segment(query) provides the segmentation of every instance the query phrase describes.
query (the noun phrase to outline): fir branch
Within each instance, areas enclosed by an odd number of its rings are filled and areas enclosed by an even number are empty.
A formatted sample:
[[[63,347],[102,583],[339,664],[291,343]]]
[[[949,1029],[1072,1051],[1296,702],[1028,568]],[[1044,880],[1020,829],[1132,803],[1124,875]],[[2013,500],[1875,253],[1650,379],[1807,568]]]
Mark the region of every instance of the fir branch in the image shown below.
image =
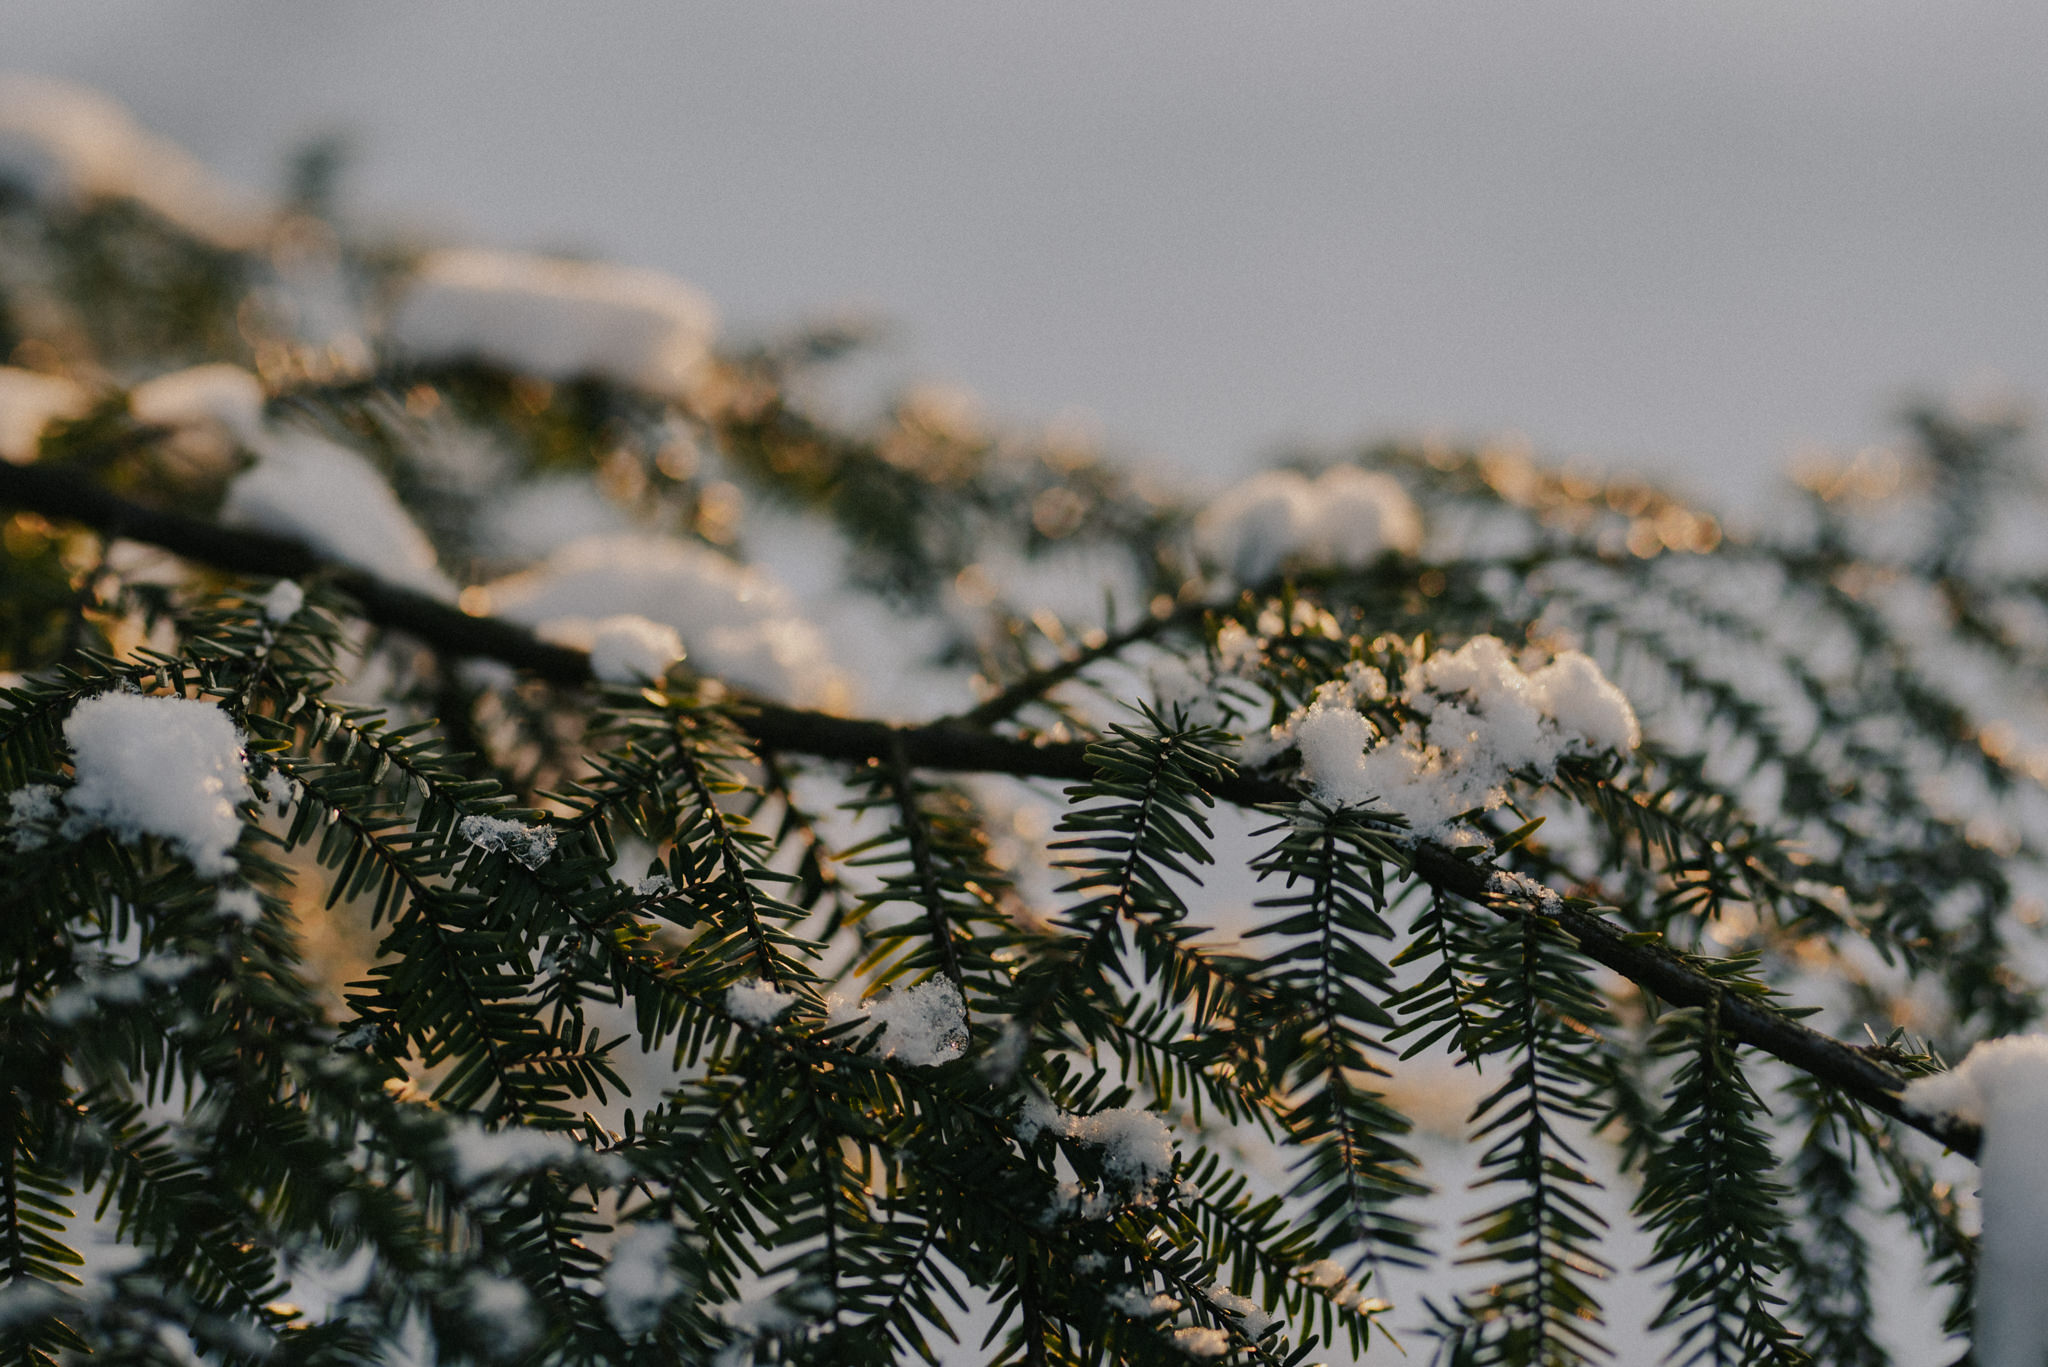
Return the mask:
[[[539,641],[527,630],[499,620],[470,617],[443,603],[322,562],[297,542],[144,509],[54,467],[0,466],[0,501],[156,544],[218,567],[259,574],[329,572],[337,586],[356,595],[373,622],[413,632],[454,654],[483,654],[561,684],[581,685],[590,679],[587,653]],[[859,763],[901,754],[915,767],[1073,780],[1090,777],[1085,744],[1036,744],[945,722],[906,727],[753,701],[735,710],[735,723],[756,741],[781,751]],[[1747,998],[1731,994],[1721,1002],[1721,1022],[1732,1039],[1754,1046],[1841,1088],[1869,1107],[1922,1130],[1957,1151],[1974,1157],[1980,1137],[1975,1127],[1951,1117],[1909,1114],[1897,1100],[1905,1080],[1856,1051]],[[1584,953],[1676,1006],[1706,1005],[1715,984],[1655,941],[1633,935],[1580,907],[1563,905],[1554,915]],[[1434,887],[1491,909],[1499,899],[1491,870],[1446,851],[1420,843],[1413,848],[1413,871]],[[1214,796],[1247,806],[1295,800],[1292,788],[1269,779],[1241,775],[1214,783]]]

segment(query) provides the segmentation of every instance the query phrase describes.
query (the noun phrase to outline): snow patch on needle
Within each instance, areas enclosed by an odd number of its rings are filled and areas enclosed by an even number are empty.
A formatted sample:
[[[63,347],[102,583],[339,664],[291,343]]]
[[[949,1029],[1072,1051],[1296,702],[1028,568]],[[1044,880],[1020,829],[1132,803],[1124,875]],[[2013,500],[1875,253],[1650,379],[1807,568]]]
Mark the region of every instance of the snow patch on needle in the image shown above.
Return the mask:
[[[1308,703],[1247,753],[1254,760],[1295,745],[1301,757],[1301,777],[1317,798],[1334,806],[1374,807],[1402,814],[1417,834],[1437,841],[1460,838],[1457,820],[1467,812],[1496,808],[1506,801],[1505,783],[1518,770],[1548,777],[1568,754],[1627,753],[1641,742],[1640,726],[1627,698],[1587,655],[1567,650],[1531,673],[1523,670],[1500,639],[1482,634],[1454,651],[1437,651],[1409,667],[1395,688],[1378,669],[1354,664],[1343,677],[1320,686]],[[1417,718],[1386,734],[1357,705],[1391,698]]]
[[[472,845],[488,852],[507,854],[529,869],[537,869],[555,853],[558,833],[548,825],[528,826],[516,820],[485,815],[470,815],[462,818],[457,829],[459,836]]]
[[[959,988],[951,980],[937,976],[920,984],[865,1003],[835,995],[827,1000],[828,1023],[862,1022],[854,1037],[859,1038],[881,1028],[870,1047],[873,1053],[912,1066],[935,1066],[961,1057],[968,1039],[965,1003]]]

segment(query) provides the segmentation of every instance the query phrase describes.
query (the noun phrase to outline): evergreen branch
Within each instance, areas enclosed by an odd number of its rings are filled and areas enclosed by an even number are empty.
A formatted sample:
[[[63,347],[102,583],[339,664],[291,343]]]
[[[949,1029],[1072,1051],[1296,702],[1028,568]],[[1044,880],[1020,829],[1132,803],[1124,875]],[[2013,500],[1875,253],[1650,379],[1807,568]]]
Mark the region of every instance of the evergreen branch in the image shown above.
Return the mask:
[[[1649,1155],[1637,1208],[1656,1240],[1651,1266],[1670,1266],[1669,1293],[1652,1327],[1677,1326],[1679,1361],[1721,1367],[1814,1362],[1776,1314],[1784,1299],[1770,1285],[1784,1265],[1780,1249],[1787,1224],[1779,1207],[1791,1194],[1766,1175],[1775,1167],[1768,1137],[1754,1120],[1765,1108],[1721,1037],[1710,1012],[1683,1011],[1665,1015],[1658,1037],[1660,1051],[1683,1056],[1659,1125],[1671,1138]]]
[[[564,685],[585,685],[592,679],[587,653],[541,641],[526,629],[498,619],[471,617],[448,604],[323,560],[298,541],[145,508],[60,468],[0,463],[0,503],[78,522],[238,573],[303,576],[322,573],[361,602],[369,621],[418,635],[450,654],[485,655]],[[908,726],[837,716],[765,702],[749,702],[735,710],[734,721],[750,738],[781,751],[860,763],[901,753],[915,767],[1085,781],[1092,776],[1085,744],[1038,744],[947,722]],[[1898,1100],[1905,1080],[1850,1046],[1826,1037],[1747,996],[1731,993],[1720,999],[1720,1024],[1733,1040],[1756,1047],[1843,1090],[1865,1105],[1921,1130],[1958,1152],[1974,1158],[1981,1136],[1978,1128],[1951,1117],[1909,1113]],[[1546,911],[1584,953],[1675,1006],[1708,1006],[1718,986],[1654,939],[1645,939],[1551,893]],[[1413,845],[1413,872],[1432,886],[1491,909],[1519,892],[1504,875],[1433,845]],[[1242,805],[1299,801],[1293,788],[1274,780],[1240,774],[1214,783],[1212,795]]]

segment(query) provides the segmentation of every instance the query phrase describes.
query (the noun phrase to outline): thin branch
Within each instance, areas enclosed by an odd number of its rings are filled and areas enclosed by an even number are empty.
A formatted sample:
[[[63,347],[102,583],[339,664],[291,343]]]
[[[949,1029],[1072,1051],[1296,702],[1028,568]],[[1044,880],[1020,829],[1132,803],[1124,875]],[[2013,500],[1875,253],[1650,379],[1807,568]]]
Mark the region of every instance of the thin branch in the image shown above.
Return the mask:
[[[490,657],[563,686],[592,682],[588,653],[541,640],[524,627],[500,619],[475,617],[433,597],[391,585],[364,571],[325,560],[301,542],[259,531],[234,529],[132,503],[62,468],[0,463],[0,503],[84,524],[109,535],[147,542],[193,560],[236,573],[281,577],[322,577],[360,601],[368,621],[414,635],[449,654]],[[1906,1080],[1857,1049],[1804,1026],[1752,997],[1729,993],[1656,939],[1636,935],[1541,886],[1424,841],[1408,848],[1413,874],[1432,887],[1504,916],[1543,916],[1574,938],[1584,954],[1675,1006],[1715,1009],[1729,1036],[1772,1055],[1974,1159],[1982,1131],[1954,1117],[1910,1111],[1899,1099]],[[1084,743],[1039,743],[995,734],[955,721],[907,725],[838,716],[750,699],[734,709],[734,722],[757,742],[784,752],[857,763],[873,759],[941,771],[994,773],[1080,782],[1092,777]],[[1277,780],[1239,774],[1215,786],[1213,796],[1244,806],[1297,803],[1301,794]]]
[[[1026,673],[980,704],[959,715],[958,720],[970,725],[985,727],[1008,720],[1027,705],[1044,700],[1051,689],[1075,677],[1091,665],[1120,653],[1123,649],[1157,635],[1174,626],[1198,619],[1216,605],[1199,602],[1180,606],[1163,615],[1151,616],[1128,628],[1070,654],[1051,665]]]

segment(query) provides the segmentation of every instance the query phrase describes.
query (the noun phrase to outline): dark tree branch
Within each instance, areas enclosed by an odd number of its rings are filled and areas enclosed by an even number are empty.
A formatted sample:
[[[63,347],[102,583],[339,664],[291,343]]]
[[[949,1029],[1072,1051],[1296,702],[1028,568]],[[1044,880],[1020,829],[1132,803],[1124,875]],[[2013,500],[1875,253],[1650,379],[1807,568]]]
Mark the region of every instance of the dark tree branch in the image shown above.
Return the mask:
[[[0,464],[0,503],[83,524],[108,535],[147,542],[186,558],[231,572],[272,577],[321,577],[358,600],[368,621],[414,635],[445,654],[490,657],[564,686],[592,682],[588,653],[542,641],[524,627],[498,619],[472,616],[441,600],[387,583],[368,572],[327,561],[296,540],[144,507],[106,491],[63,467]],[[1431,886],[1504,916],[1543,916],[1575,939],[1586,955],[1675,1007],[1717,1007],[1721,1025],[1735,1039],[1770,1054],[1968,1156],[1977,1156],[1980,1129],[1954,1117],[1909,1111],[1899,1099],[1905,1080],[1864,1053],[1802,1025],[1754,998],[1732,993],[1657,940],[1647,940],[1533,883],[1426,842],[1408,847],[1413,873]],[[843,717],[753,699],[737,706],[735,720],[754,740],[775,750],[846,762],[901,762],[917,768],[1085,782],[1092,774],[1083,742],[1039,744],[953,721],[906,725]],[[1214,795],[1245,807],[1296,803],[1300,793],[1273,779],[1241,774],[1218,786]]]

